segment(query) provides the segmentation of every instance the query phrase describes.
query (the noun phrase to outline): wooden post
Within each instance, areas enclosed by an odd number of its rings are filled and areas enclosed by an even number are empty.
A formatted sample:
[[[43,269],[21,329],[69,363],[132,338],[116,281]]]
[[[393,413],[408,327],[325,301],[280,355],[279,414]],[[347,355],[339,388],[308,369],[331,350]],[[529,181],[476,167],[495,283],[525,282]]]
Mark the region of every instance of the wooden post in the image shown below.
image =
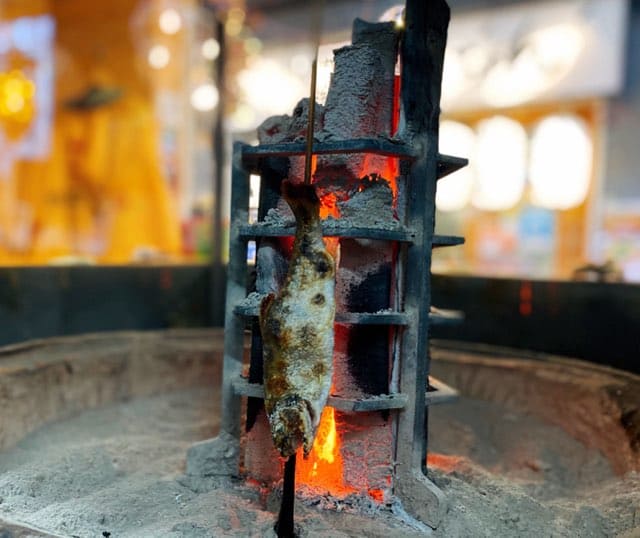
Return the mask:
[[[414,148],[418,156],[408,172],[407,226],[416,231],[415,243],[403,251],[405,311],[411,316],[411,322],[404,332],[401,341],[400,391],[409,397],[408,405],[399,413],[396,446],[396,470],[395,491],[409,513],[432,527],[437,527],[446,509],[444,495],[426,476],[426,419],[425,398],[429,368],[429,325],[431,253],[435,220],[435,200],[438,154],[439,105],[444,54],[450,11],[445,0],[407,0],[405,15],[405,32],[401,45],[402,83],[401,94],[401,137]]]

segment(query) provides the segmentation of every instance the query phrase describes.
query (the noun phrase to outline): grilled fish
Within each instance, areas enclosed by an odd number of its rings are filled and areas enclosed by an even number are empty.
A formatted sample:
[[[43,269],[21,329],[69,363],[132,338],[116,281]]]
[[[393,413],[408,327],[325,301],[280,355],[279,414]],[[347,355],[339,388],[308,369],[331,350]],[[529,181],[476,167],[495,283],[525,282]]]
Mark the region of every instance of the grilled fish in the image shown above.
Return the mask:
[[[290,457],[302,445],[306,457],[311,450],[322,411],[328,398],[333,372],[334,319],[335,313],[335,263],[333,257],[328,253],[322,238],[321,223],[319,215],[320,201],[313,186],[285,181],[282,188],[283,196],[293,211],[297,225],[292,254],[286,278],[278,294],[269,294],[262,302],[260,312],[260,325],[263,341],[265,406],[269,421],[274,445],[283,457]]]

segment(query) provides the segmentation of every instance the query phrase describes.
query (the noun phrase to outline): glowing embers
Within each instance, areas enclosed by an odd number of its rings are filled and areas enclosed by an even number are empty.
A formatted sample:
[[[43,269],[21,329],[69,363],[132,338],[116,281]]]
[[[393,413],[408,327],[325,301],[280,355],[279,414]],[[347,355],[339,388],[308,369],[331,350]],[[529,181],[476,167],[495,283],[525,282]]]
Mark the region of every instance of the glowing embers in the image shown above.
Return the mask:
[[[321,219],[325,219],[329,217],[339,218],[340,212],[338,205],[338,199],[336,193],[330,192],[321,196],[320,217]]]
[[[398,189],[397,182],[397,178],[399,173],[398,168],[398,163],[397,159],[389,157],[381,161],[380,157],[369,154],[366,154],[363,166],[363,170],[370,175],[364,177],[377,178],[386,181],[393,194],[393,206],[396,207]]]
[[[316,438],[311,452],[308,458],[304,459],[300,450],[297,460],[296,479],[297,484],[303,484],[320,494],[329,493],[335,496],[343,496],[357,491],[344,483],[343,472],[343,459],[340,451],[341,439],[336,424],[335,409],[326,406],[322,414]]]

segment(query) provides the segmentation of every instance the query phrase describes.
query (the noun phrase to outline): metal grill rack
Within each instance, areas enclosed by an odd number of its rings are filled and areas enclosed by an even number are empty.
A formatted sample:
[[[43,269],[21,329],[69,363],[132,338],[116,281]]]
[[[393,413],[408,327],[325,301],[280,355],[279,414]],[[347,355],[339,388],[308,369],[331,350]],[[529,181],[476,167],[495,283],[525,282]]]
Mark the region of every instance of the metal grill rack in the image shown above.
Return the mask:
[[[408,511],[431,526],[436,527],[445,509],[442,493],[426,477],[426,406],[451,400],[456,394],[455,390],[429,377],[429,327],[433,324],[454,322],[460,318],[459,313],[432,309],[430,291],[431,252],[433,248],[458,245],[464,242],[463,237],[434,235],[436,181],[466,165],[466,159],[439,154],[437,150],[440,86],[449,12],[444,0],[407,2],[407,26],[402,45],[402,106],[407,127],[402,142],[372,139],[332,141],[314,144],[313,154],[367,153],[397,158],[400,164],[400,172],[406,179],[407,192],[404,222],[396,229],[333,225],[325,230],[326,235],[397,242],[399,252],[394,270],[401,278],[402,311],[380,313],[346,313],[337,315],[335,323],[385,325],[395,329],[399,352],[399,390],[395,394],[373,395],[356,399],[331,397],[327,405],[349,412],[391,410],[396,413],[394,493],[400,497]],[[288,157],[304,155],[304,144],[282,144],[250,146],[237,142],[234,147],[232,177],[230,247],[227,284],[223,386],[223,412],[221,429],[240,442],[241,397],[262,398],[262,385],[242,377],[245,360],[245,327],[250,324],[257,332],[257,307],[246,305],[248,273],[247,241],[270,237],[282,237],[294,235],[294,227],[263,226],[260,222],[280,197],[280,182],[287,177]],[[250,185],[249,176],[256,173],[261,176],[259,223],[248,223]]]

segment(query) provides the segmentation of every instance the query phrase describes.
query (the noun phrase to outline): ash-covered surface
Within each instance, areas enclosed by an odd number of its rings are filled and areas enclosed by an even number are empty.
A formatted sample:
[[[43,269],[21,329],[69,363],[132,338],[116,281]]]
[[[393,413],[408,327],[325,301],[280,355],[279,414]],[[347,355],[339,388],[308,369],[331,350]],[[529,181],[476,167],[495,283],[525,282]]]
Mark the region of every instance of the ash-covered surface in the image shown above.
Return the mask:
[[[279,505],[276,493],[271,495],[234,478],[197,478],[184,476],[186,451],[192,443],[213,436],[219,421],[218,391],[196,389],[136,400],[85,413],[75,418],[50,425],[27,437],[13,450],[0,454],[0,531],[3,519],[27,523],[65,536],[92,537],[206,538],[213,537],[276,537],[272,530]],[[297,521],[303,536],[329,536],[337,538],[355,536],[421,536],[423,532],[403,522],[398,507],[381,507],[369,500],[354,497],[340,502],[324,498],[310,498],[296,503]],[[320,505],[332,510],[320,510]]]
[[[23,522],[67,536],[94,537],[180,537],[275,536],[272,529],[279,505],[278,493],[262,491],[237,479],[184,477],[186,449],[194,442],[211,436],[218,427],[218,394],[214,391],[196,389],[141,399],[88,412],[69,420],[53,424],[31,435],[11,451],[0,454],[0,517]],[[396,501],[381,505],[357,495],[340,501],[311,495],[298,497],[296,520],[302,536],[353,537],[409,537],[430,535],[440,537],[541,537],[635,537],[640,530],[640,477],[634,473],[618,479],[599,452],[590,450],[557,428],[526,415],[510,411],[499,404],[463,399],[460,403],[433,409],[430,421],[432,449],[438,453],[430,475],[449,497],[449,511],[435,533],[411,520]]]
[[[640,475],[632,472],[621,478],[615,475],[609,462],[599,451],[587,447],[556,426],[543,422],[535,417],[514,411],[500,404],[462,397],[457,403],[432,408],[429,417],[431,458],[430,477],[450,498],[449,511],[436,536],[575,537],[586,538],[624,536],[628,538],[640,536]]]
[[[353,228],[373,228],[387,230],[396,230],[401,228],[401,224],[394,212],[393,205],[393,194],[387,180],[378,176],[362,178],[359,184],[360,188],[353,190],[345,200],[338,201],[339,217],[328,216],[323,222],[326,229],[337,230]],[[284,228],[295,226],[295,221],[291,211],[286,204],[280,204],[278,208],[269,209],[263,220],[256,223],[257,226]]]

